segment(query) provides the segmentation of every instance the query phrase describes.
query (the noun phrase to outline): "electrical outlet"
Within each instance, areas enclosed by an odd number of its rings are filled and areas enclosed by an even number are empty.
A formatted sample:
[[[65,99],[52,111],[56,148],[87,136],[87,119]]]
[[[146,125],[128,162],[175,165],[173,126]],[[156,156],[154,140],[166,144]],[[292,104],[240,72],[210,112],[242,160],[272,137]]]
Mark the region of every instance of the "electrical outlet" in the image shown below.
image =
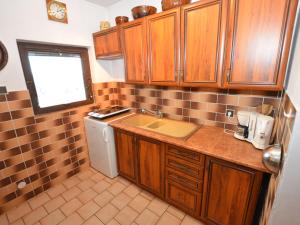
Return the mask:
[[[226,117],[230,118],[231,116],[231,119],[234,115],[234,110],[226,110]]]

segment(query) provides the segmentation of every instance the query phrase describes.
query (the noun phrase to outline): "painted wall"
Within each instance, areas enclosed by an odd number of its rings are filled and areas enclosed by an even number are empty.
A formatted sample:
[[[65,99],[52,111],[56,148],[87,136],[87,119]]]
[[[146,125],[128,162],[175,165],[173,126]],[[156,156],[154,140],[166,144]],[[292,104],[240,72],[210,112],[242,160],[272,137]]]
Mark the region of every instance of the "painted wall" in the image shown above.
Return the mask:
[[[9,91],[24,90],[26,89],[24,78],[16,42],[17,39],[26,40],[74,45],[81,46],[85,46],[89,48],[90,60],[92,75],[94,83],[115,80],[119,78],[111,76],[112,64],[110,61],[96,61],[93,48],[92,33],[99,30],[99,21],[108,19],[108,13],[107,9],[84,0],[63,0],[67,5],[69,23],[65,24],[51,21],[48,20],[46,10],[46,0],[0,0],[0,24],[1,30],[0,35],[0,39],[7,47],[9,55],[9,60],[7,65],[0,73],[0,86],[6,85]]]

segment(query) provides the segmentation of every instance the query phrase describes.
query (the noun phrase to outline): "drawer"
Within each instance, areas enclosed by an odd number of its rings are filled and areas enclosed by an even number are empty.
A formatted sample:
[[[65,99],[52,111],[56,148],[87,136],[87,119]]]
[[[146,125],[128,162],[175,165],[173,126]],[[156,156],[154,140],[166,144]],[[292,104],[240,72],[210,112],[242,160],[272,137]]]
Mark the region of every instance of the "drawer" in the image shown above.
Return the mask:
[[[200,165],[194,164],[184,160],[177,158],[176,157],[167,155],[166,160],[166,164],[167,168],[170,168],[183,173],[190,176],[194,177],[200,180],[201,179],[202,181],[204,174],[204,167]]]
[[[202,196],[199,192],[188,189],[171,181],[167,181],[166,184],[166,199],[169,203],[174,205],[179,208],[183,211],[189,214],[194,216],[199,217],[200,215],[201,204]]]
[[[167,148],[167,153],[168,155],[172,155],[179,158],[190,161],[191,162],[204,165],[204,155],[201,154],[196,152],[184,149],[177,147],[173,147],[175,146],[168,145]]]
[[[167,169],[166,171],[166,175],[167,179],[177,183],[187,188],[195,190],[200,192],[201,193],[203,189],[203,181],[196,179],[180,172],[176,172],[176,171],[171,169]]]

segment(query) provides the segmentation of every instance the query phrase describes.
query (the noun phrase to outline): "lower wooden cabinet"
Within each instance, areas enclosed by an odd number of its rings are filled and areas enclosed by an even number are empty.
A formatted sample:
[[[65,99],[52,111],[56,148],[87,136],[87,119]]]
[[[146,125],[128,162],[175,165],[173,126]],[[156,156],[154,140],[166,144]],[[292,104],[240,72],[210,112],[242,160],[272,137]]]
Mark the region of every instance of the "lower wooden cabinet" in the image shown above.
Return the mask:
[[[119,174],[132,181],[135,182],[137,181],[136,164],[135,137],[133,134],[125,131],[120,130],[116,130],[115,135],[116,148],[117,160]]]
[[[202,219],[208,224],[217,225],[251,225],[253,218],[256,205],[261,186],[262,178],[262,173],[257,171],[219,160],[208,157],[206,159],[206,164],[203,200],[201,215]]]
[[[177,147],[149,138],[116,129],[115,132],[116,146],[119,174],[124,177],[132,181],[142,188],[152,193],[190,215],[202,221],[207,225],[251,225],[253,220],[257,202],[261,189],[263,173],[258,171],[231,163],[226,161],[220,160],[186,149]]]
[[[155,141],[151,139],[141,137],[137,137],[136,145],[137,147],[137,160],[138,180],[138,184],[147,190],[161,197],[164,197],[164,179],[165,181],[164,174],[164,146],[161,142]]]

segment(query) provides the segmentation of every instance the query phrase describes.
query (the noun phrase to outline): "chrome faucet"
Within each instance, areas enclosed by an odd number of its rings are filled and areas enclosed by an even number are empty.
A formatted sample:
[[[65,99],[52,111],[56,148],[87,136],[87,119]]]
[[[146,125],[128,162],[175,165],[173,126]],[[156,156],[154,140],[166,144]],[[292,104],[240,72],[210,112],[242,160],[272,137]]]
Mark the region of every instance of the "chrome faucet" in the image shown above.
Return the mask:
[[[163,118],[163,113],[159,110],[153,111],[143,108],[140,109],[141,113],[145,114],[149,113],[147,114],[151,114],[159,118]]]

